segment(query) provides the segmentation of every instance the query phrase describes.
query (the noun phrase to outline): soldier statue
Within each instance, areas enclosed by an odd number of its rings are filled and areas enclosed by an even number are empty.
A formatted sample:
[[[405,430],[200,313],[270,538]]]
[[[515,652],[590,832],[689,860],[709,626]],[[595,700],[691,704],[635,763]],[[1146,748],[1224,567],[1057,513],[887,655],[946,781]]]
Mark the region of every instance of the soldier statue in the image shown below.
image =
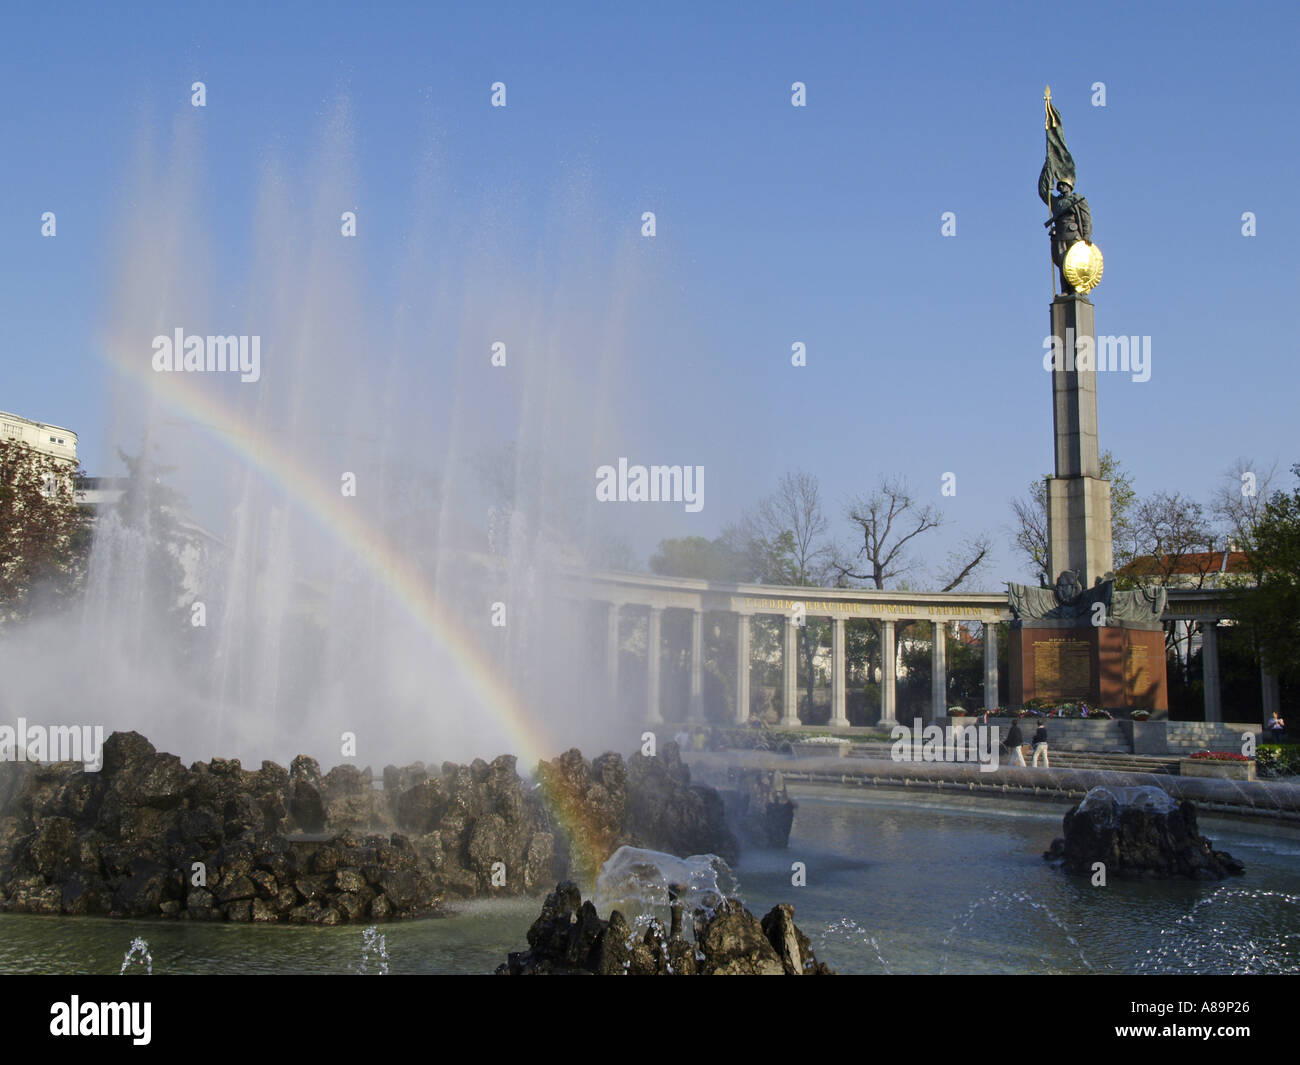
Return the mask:
[[[1050,231],[1052,261],[1060,278],[1061,296],[1068,298],[1085,296],[1100,279],[1102,265],[1100,251],[1093,245],[1091,213],[1086,199],[1075,192],[1076,168],[1064,138],[1060,114],[1051,102],[1050,87],[1044,93],[1046,141],[1046,157],[1039,177],[1038,190],[1040,198],[1051,210],[1051,218],[1044,224]],[[1070,258],[1070,268],[1067,272],[1067,256],[1073,246],[1083,243],[1083,247]]]
[[[1073,295],[1077,292],[1066,277],[1064,266],[1066,253],[1077,241],[1092,242],[1092,227],[1090,210],[1086,199],[1073,191],[1072,181],[1063,178],[1056,182],[1056,193],[1052,198],[1052,216],[1044,225],[1049,228],[1052,244],[1052,259],[1059,272],[1062,295]]]

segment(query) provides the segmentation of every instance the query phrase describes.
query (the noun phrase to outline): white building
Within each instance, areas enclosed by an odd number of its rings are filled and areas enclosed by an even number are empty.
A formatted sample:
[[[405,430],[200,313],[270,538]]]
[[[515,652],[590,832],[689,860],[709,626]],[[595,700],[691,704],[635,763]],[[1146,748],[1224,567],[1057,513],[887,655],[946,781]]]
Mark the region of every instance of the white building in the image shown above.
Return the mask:
[[[0,411],[0,439],[22,443],[39,453],[68,462],[74,469],[77,463],[77,434],[68,429],[50,424],[37,422],[8,412]]]

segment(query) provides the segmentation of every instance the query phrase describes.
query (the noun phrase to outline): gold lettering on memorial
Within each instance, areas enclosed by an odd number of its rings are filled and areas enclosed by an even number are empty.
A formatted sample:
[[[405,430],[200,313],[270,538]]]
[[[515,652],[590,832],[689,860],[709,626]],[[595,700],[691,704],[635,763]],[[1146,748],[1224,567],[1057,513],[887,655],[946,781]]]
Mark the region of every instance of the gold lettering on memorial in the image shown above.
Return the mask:
[[[1085,699],[1091,694],[1091,651],[1088,641],[1065,638],[1049,638],[1036,641],[1033,646],[1034,672],[1034,692],[1036,697],[1054,699]]]
[[[1123,677],[1126,691],[1132,695],[1142,697],[1150,690],[1152,685],[1149,658],[1149,647],[1142,645],[1129,645],[1124,652]]]

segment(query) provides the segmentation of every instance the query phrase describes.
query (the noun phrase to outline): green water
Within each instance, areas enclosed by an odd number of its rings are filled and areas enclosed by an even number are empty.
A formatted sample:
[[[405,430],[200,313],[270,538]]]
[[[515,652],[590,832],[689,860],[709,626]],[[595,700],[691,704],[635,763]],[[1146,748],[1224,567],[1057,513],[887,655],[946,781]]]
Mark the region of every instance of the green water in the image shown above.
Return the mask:
[[[1300,839],[1253,826],[1204,821],[1201,830],[1245,863],[1247,875],[1218,883],[1113,883],[1102,889],[1066,877],[1039,857],[1059,829],[1065,807],[927,798],[912,800],[836,789],[802,789],[789,851],[746,853],[737,870],[746,904],[759,915],[777,901],[793,901],[799,926],[811,937],[820,957],[846,973],[1300,972]],[[0,915],[0,973],[116,973],[133,936],[148,940],[155,973],[356,973],[361,962],[361,927],[324,928]],[[448,918],[384,924],[391,973],[489,973],[511,951],[525,948],[525,932],[538,911],[537,900],[490,900],[464,905]],[[806,866],[806,887],[791,884],[793,862]]]

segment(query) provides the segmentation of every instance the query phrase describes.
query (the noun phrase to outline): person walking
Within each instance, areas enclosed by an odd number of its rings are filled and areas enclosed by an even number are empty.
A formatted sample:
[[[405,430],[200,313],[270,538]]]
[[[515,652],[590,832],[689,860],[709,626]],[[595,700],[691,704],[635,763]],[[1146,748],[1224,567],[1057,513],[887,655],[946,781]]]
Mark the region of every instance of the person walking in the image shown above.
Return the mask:
[[[1008,731],[1005,743],[1009,756],[1014,763],[1022,767],[1026,766],[1022,749],[1023,742],[1023,736],[1019,727],[1018,720],[1013,720],[1011,726]]]
[[[1266,727],[1271,734],[1273,743],[1280,743],[1285,733],[1286,725],[1284,719],[1282,719],[1277,711],[1274,711],[1271,718]]]
[[[1040,755],[1043,759],[1044,767],[1050,769],[1050,764],[1048,756],[1047,731],[1045,721],[1040,721],[1033,737],[1033,749],[1032,766],[1037,767]]]

